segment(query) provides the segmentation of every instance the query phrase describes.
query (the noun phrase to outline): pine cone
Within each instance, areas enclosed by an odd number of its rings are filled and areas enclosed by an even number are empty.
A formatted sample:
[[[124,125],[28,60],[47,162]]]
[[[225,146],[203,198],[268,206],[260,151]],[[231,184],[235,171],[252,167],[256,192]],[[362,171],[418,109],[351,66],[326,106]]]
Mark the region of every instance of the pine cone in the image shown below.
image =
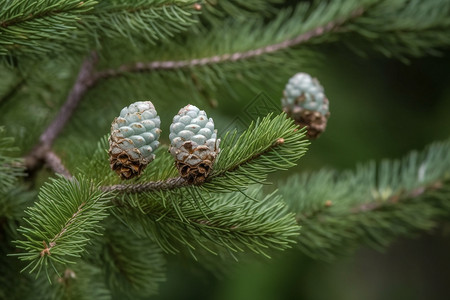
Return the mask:
[[[181,109],[178,114],[174,116],[173,121],[170,127],[170,133],[169,137],[171,142],[170,152],[176,161],[175,163],[180,175],[190,183],[199,184],[205,181],[211,170],[216,157],[219,152],[219,146],[220,140],[216,139],[217,134],[214,128],[214,123],[212,119],[207,117],[205,111],[199,110],[196,106],[188,105]]]
[[[139,176],[144,169],[155,157],[153,153],[159,145],[160,127],[160,119],[153,105],[150,101],[140,101],[132,104],[128,107],[123,108],[119,117],[115,118],[111,125],[111,135],[109,139],[110,147],[109,152],[111,169],[115,171],[122,179],[130,179],[134,177]]]
[[[281,100],[283,108],[287,115],[293,119],[298,126],[307,127],[307,137],[310,139],[315,139],[324,131],[330,114],[329,109],[329,102],[324,93],[324,90],[316,78],[312,78],[309,74],[303,73],[298,73],[290,78],[283,92],[283,97]]]

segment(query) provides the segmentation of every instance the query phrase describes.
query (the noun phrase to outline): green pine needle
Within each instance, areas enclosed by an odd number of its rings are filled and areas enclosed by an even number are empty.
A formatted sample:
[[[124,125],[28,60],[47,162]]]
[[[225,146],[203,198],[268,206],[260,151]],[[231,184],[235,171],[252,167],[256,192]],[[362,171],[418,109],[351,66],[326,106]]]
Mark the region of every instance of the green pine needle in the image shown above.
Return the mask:
[[[292,120],[283,113],[273,117],[270,115],[251,124],[245,132],[238,136],[235,132],[227,133],[223,139],[220,153],[210,178],[202,187],[209,191],[220,191],[239,190],[239,188],[248,186],[251,183],[262,183],[265,179],[267,174],[275,171],[286,170],[296,165],[297,162],[305,153],[310,142],[305,139],[305,128],[299,130]]]
[[[320,259],[330,259],[343,252],[348,252],[362,243],[378,248],[385,248],[395,237],[411,234],[420,230],[428,230],[434,226],[441,216],[447,215],[450,207],[450,140],[430,145],[427,149],[421,152],[412,152],[401,160],[386,160],[377,165],[372,163],[358,167],[355,171],[338,172],[327,170],[323,170],[313,174],[295,175],[279,185],[280,191],[288,203],[290,210],[295,212],[303,233],[298,242],[300,249],[307,254]]]
[[[153,43],[157,39],[171,37],[177,32],[184,30],[196,22],[196,13],[192,5],[197,1],[167,1],[161,0],[128,2],[124,1],[66,0],[62,1],[48,0],[41,1],[19,0],[5,1],[0,4],[0,56],[12,55],[33,56],[47,54],[59,54],[76,52],[81,53],[86,52],[91,47],[100,48],[105,39],[124,38],[130,41],[138,39]]]
[[[295,237],[299,234],[299,229],[292,214],[287,211],[286,207],[279,196],[272,194],[262,197],[261,192],[261,186],[256,186],[246,190],[246,194],[236,192],[225,194],[218,194],[208,198],[203,198],[204,202],[193,203],[184,197],[177,207],[179,211],[166,207],[161,203],[153,202],[151,213],[145,214],[139,211],[120,208],[114,208],[114,213],[139,234],[147,236],[154,240],[165,252],[176,253],[183,250],[188,251],[194,256],[197,249],[204,249],[213,254],[217,254],[217,247],[224,248],[233,253],[245,252],[249,251],[269,257],[272,250],[282,250],[290,247]],[[183,220],[178,216],[182,214]]]
[[[110,195],[101,191],[85,177],[81,176],[77,179],[69,180],[59,176],[57,179],[53,179],[42,187],[35,205],[26,211],[27,216],[24,220],[26,225],[22,225],[18,230],[27,239],[15,241],[16,247],[25,251],[16,255],[22,260],[29,263],[23,270],[30,269],[30,272],[40,272],[43,267],[47,275],[50,268],[56,269],[56,265],[73,263],[81,254],[89,241],[89,237],[94,234],[99,234],[101,227],[99,223],[108,215],[107,210],[110,204]]]

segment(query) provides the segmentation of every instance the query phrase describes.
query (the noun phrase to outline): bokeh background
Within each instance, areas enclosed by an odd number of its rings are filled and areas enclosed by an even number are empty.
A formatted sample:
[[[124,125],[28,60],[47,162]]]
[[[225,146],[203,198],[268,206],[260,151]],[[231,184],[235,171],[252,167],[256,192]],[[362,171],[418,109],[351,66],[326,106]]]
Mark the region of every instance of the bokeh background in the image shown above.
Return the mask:
[[[310,172],[325,167],[342,170],[354,168],[357,164],[387,158],[400,158],[411,150],[422,149],[431,142],[448,138],[450,131],[450,52],[444,52],[442,56],[412,59],[406,64],[397,60],[376,56],[365,58],[358,56],[342,47],[332,46],[325,50],[319,64],[298,70],[309,73],[320,80],[330,101],[331,115],[326,132],[317,140],[312,143],[309,150],[298,166],[286,172],[276,174],[271,178],[274,183],[292,172]],[[399,239],[383,251],[362,247],[348,257],[341,257],[332,262],[324,262],[310,259],[295,249],[282,253],[274,259],[242,264],[224,278],[218,278],[207,271],[173,257],[169,261],[168,279],[161,287],[161,293],[154,299],[206,299],[225,300],[256,299],[263,300],[290,299],[395,300],[450,299],[450,223],[443,221],[433,232],[420,233],[413,239]],[[255,95],[247,91],[240,98],[220,102],[216,108],[207,108],[208,114],[214,117],[219,128],[225,128],[237,115],[245,113],[248,102],[241,99],[254,99]],[[278,107],[283,85],[278,93],[264,91]]]

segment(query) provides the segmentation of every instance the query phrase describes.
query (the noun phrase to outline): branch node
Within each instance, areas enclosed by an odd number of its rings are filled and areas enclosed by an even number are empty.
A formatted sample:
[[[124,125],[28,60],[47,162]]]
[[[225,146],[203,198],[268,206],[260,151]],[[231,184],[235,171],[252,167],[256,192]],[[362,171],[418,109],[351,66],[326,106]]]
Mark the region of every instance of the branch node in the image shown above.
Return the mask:
[[[51,255],[50,250],[52,247],[52,246],[51,244],[49,248],[47,244],[44,240],[43,243],[43,244],[45,248],[40,252],[40,256],[42,257],[46,255],[50,256]]]

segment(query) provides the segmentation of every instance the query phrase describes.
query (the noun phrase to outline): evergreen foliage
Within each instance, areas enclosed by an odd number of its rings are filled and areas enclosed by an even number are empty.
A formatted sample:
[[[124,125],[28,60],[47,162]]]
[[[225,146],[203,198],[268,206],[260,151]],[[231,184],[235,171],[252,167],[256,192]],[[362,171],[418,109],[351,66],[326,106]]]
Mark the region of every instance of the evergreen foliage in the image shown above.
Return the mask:
[[[303,229],[298,241],[298,247],[307,254],[319,259],[331,259],[345,251],[351,251],[354,247],[363,243],[379,249],[386,247],[391,241],[399,236],[412,234],[420,230],[428,230],[436,226],[436,221],[443,217],[448,217],[450,206],[449,196],[450,162],[450,141],[432,144],[421,152],[414,151],[400,160],[385,160],[378,164],[372,163],[358,166],[355,171],[338,172],[329,170],[322,170],[316,173],[291,176],[288,180],[279,184],[280,192],[287,201],[291,211],[296,212],[296,218]],[[298,186],[305,187],[299,190]]]
[[[26,268],[31,268],[31,272],[37,270],[38,274],[44,265],[46,272],[51,266],[57,271],[54,263],[69,264],[74,262],[74,258],[78,257],[88,242],[90,235],[99,233],[100,226],[98,223],[108,215],[105,211],[108,207],[108,195],[100,191],[97,187],[93,185],[86,179],[81,176],[79,180],[73,179],[69,180],[64,178],[54,179],[44,185],[40,190],[39,199],[34,206],[27,209],[26,213],[28,217],[24,219],[26,224],[18,229],[28,240],[17,240],[17,247],[26,251],[19,254],[20,260],[30,261]]]
[[[135,1],[131,3],[124,1],[76,1],[72,0],[60,1],[51,0],[41,1],[27,1],[17,0],[4,2],[0,7],[0,16],[1,24],[0,55],[7,55],[42,54],[64,52],[68,49],[79,51],[87,51],[89,46],[101,46],[102,40],[110,38],[129,38],[138,37],[149,43],[157,39],[172,36],[174,32],[183,30],[195,22],[194,11],[192,5],[196,1]]]
[[[243,132],[219,130],[220,151],[205,182],[192,184],[179,176],[167,146],[168,120],[176,113],[172,108],[197,103],[212,110],[233,98],[246,103],[262,90],[280,98],[287,79],[307,65],[315,64],[322,59],[322,47],[340,42],[359,54],[368,56],[376,53],[406,61],[412,57],[439,54],[450,46],[450,2],[439,0],[351,0],[321,1],[243,0],[221,1],[166,0],[136,1],[13,0],[0,3],[0,110],[0,199],[0,298],[36,299],[147,299],[158,292],[158,285],[166,279],[166,258],[174,256],[193,261],[215,273],[222,273],[234,263],[253,258],[270,258],[291,247],[317,259],[330,260],[361,245],[369,245],[381,250],[398,237],[429,230],[450,215],[450,140],[434,143],[425,150],[411,153],[402,159],[362,165],[351,171],[320,170],[312,173],[288,174],[286,179],[276,181],[273,189],[267,186],[269,174],[287,170],[297,165],[307,150],[306,129],[299,129],[280,109],[253,121]],[[108,134],[111,122],[130,102],[151,100],[161,116],[162,144],[154,153],[156,157],[139,177],[123,182],[110,168],[108,157]],[[12,286],[17,287],[14,296],[7,290]],[[226,117],[218,115],[219,123],[227,122]],[[333,110],[333,97],[327,93]]]

